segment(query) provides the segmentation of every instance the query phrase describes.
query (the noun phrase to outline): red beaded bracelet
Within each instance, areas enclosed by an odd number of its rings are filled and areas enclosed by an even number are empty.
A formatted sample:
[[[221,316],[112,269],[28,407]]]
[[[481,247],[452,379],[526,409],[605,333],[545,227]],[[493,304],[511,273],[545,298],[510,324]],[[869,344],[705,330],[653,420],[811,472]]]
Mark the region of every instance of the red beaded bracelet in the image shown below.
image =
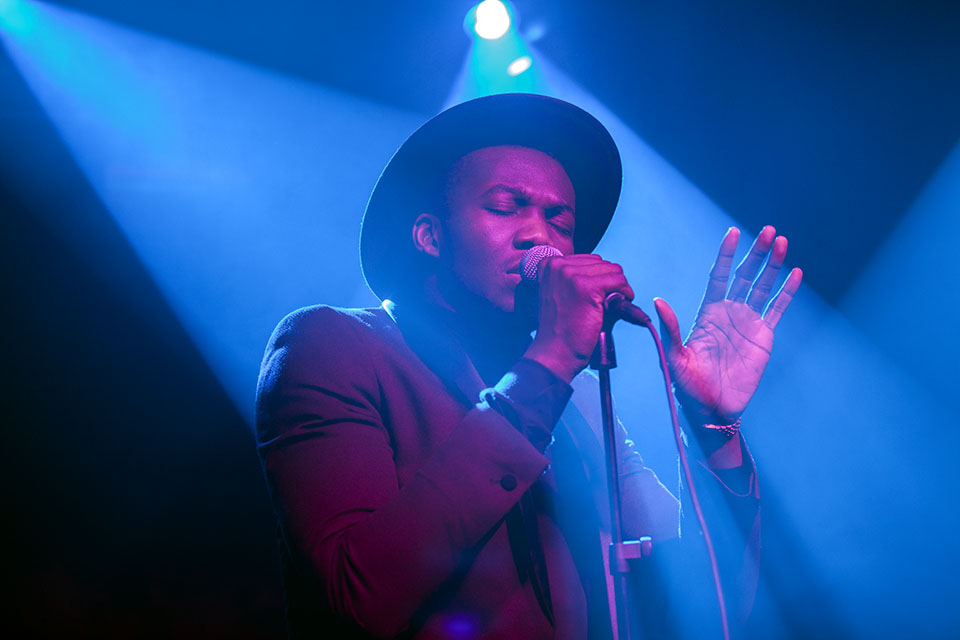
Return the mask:
[[[722,432],[726,437],[733,437],[740,431],[741,419],[739,416],[736,421],[730,424],[725,425],[703,424],[703,428]]]

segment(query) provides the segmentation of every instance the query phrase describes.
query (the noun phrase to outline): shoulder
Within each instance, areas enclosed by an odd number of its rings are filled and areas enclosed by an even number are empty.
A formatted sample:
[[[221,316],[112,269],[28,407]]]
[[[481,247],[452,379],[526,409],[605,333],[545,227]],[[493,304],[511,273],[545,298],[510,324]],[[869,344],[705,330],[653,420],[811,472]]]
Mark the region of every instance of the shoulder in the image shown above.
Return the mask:
[[[282,434],[301,434],[300,423],[322,416],[349,416],[353,422],[377,423],[376,406],[380,393],[378,368],[373,356],[379,348],[374,341],[382,331],[387,331],[388,314],[381,309],[344,309],[322,305],[297,309],[281,320],[271,336],[266,348],[258,377],[256,408],[257,432],[261,442],[273,441]]]
[[[365,308],[342,308],[325,305],[316,305],[296,310],[284,317],[275,328],[268,344],[268,348],[278,348],[304,342],[341,342],[354,337],[369,338],[388,329],[392,322],[386,312],[381,307]]]
[[[300,308],[289,314],[280,321],[269,339],[261,365],[261,384],[281,376],[292,376],[299,379],[346,374],[365,375],[362,369],[369,370],[370,362],[369,354],[378,351],[378,343],[388,340],[391,332],[396,330],[390,317],[382,308],[350,309],[322,305]]]
[[[361,354],[379,350],[379,345],[393,340],[398,327],[382,307],[364,308],[341,308],[324,305],[317,305],[299,309],[289,314],[280,321],[269,339],[264,356],[264,363],[275,352],[279,351],[308,354],[313,358],[319,357],[338,359],[354,358]]]

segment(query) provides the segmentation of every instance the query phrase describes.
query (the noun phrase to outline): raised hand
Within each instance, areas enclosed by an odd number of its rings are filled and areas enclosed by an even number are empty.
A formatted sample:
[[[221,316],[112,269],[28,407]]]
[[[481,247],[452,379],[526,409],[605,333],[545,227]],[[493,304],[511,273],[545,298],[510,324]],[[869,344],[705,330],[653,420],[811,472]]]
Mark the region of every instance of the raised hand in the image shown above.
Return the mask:
[[[793,269],[776,295],[770,300],[772,290],[787,253],[787,238],[777,235],[773,226],[766,226],[761,231],[747,255],[736,269],[732,283],[729,277],[739,237],[739,229],[732,228],[725,234],[692,329],[686,340],[682,340],[676,314],[665,300],[657,298],[654,306],[660,318],[661,334],[677,397],[683,407],[700,418],[703,423],[726,424],[734,422],[743,412],[757,388],[770,356],[776,327],[797,291],[802,279],[801,269]]]

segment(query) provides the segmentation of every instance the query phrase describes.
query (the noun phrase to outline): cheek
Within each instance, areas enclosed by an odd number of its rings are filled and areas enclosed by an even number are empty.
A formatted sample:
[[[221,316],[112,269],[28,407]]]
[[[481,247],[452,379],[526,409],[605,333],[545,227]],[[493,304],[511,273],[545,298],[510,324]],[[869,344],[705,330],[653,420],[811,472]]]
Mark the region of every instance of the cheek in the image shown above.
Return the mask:
[[[444,258],[443,263],[448,272],[464,283],[470,285],[471,289],[475,288],[477,281],[482,279],[484,268],[489,258],[489,249],[483,242],[484,236],[481,230],[451,226],[444,240]]]
[[[511,231],[506,224],[495,218],[479,215],[469,224],[462,224],[451,227],[451,248],[454,252],[455,261],[465,264],[468,262],[472,264],[480,264],[493,261],[505,248],[510,246]]]
[[[571,255],[575,253],[574,245],[572,237],[560,234],[559,238],[555,242],[555,246],[565,255]]]
[[[472,284],[474,288],[482,288],[490,285],[496,273],[495,267],[496,263],[494,249],[488,245],[477,242],[469,245],[455,258],[456,267],[455,271],[464,281]]]
[[[496,247],[482,241],[481,237],[475,237],[475,241],[464,246],[462,251],[454,257],[453,273],[458,280],[470,290],[485,297],[494,294],[506,284],[505,270]]]

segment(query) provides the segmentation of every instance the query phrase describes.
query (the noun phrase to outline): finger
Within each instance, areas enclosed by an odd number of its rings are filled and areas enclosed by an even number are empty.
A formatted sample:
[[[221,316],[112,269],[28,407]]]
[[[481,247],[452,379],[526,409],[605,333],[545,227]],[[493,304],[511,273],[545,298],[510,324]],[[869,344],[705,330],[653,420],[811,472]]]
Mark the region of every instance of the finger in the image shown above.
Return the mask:
[[[565,262],[566,263],[552,265],[550,268],[552,272],[559,273],[562,277],[574,280],[585,278],[605,276],[611,276],[624,277],[623,271],[621,267],[613,263],[605,262],[596,262],[579,264],[575,263]]]
[[[761,313],[769,298],[782,266],[787,252],[788,242],[784,236],[778,236],[775,240],[766,264],[759,277],[754,283],[747,298],[746,304],[756,312]]]
[[[573,254],[569,255],[562,255],[548,256],[540,260],[538,263],[539,270],[544,270],[548,268],[554,268],[560,265],[569,264],[581,265],[601,263],[603,260],[600,256],[592,254]]]
[[[770,249],[776,235],[774,227],[767,225],[761,231],[755,240],[748,253],[737,268],[735,273],[735,277],[729,291],[726,296],[728,300],[740,302],[744,301],[752,283]]]
[[[571,279],[575,279],[587,277],[610,276],[625,278],[622,266],[618,264],[600,259],[594,260],[582,261],[568,260],[565,258],[561,261],[557,261],[552,263],[549,268],[559,272],[565,277]]]
[[[577,254],[569,256],[551,256],[544,259],[538,264],[537,279],[542,283],[549,280],[557,275],[568,278],[577,277],[581,274],[591,274],[595,272],[605,272],[609,270],[605,265],[609,265],[598,256],[590,254]]]
[[[622,293],[627,300],[633,300],[635,294],[633,290],[622,273],[613,272],[594,275],[579,276],[577,283],[580,289],[585,292],[592,292],[599,296],[600,300],[604,299],[608,294],[615,292]]]
[[[566,256],[553,256],[547,257],[538,263],[538,277],[542,279],[548,272],[555,271],[561,272],[573,268],[580,268],[595,265],[603,264],[604,262],[599,256],[588,254],[578,254]]]
[[[798,268],[794,268],[785,281],[780,290],[768,306],[766,311],[763,315],[763,319],[771,329],[775,329],[799,288],[802,278],[802,271]]]
[[[583,295],[587,295],[599,304],[609,293],[620,292],[630,301],[635,295],[626,278],[620,265],[602,260],[579,262],[551,258],[551,264],[539,274],[541,291],[545,291],[564,282],[571,285]]]
[[[596,254],[572,254],[563,256],[564,259],[575,262],[596,262],[603,261],[602,257]]]
[[[722,239],[718,255],[711,270],[701,306],[723,300],[727,291],[728,279],[740,234],[739,230],[735,227],[730,227]]]
[[[654,298],[655,309],[659,317],[661,339],[663,343],[665,352],[669,356],[676,353],[683,344],[677,317],[675,313],[668,303],[660,297]]]

